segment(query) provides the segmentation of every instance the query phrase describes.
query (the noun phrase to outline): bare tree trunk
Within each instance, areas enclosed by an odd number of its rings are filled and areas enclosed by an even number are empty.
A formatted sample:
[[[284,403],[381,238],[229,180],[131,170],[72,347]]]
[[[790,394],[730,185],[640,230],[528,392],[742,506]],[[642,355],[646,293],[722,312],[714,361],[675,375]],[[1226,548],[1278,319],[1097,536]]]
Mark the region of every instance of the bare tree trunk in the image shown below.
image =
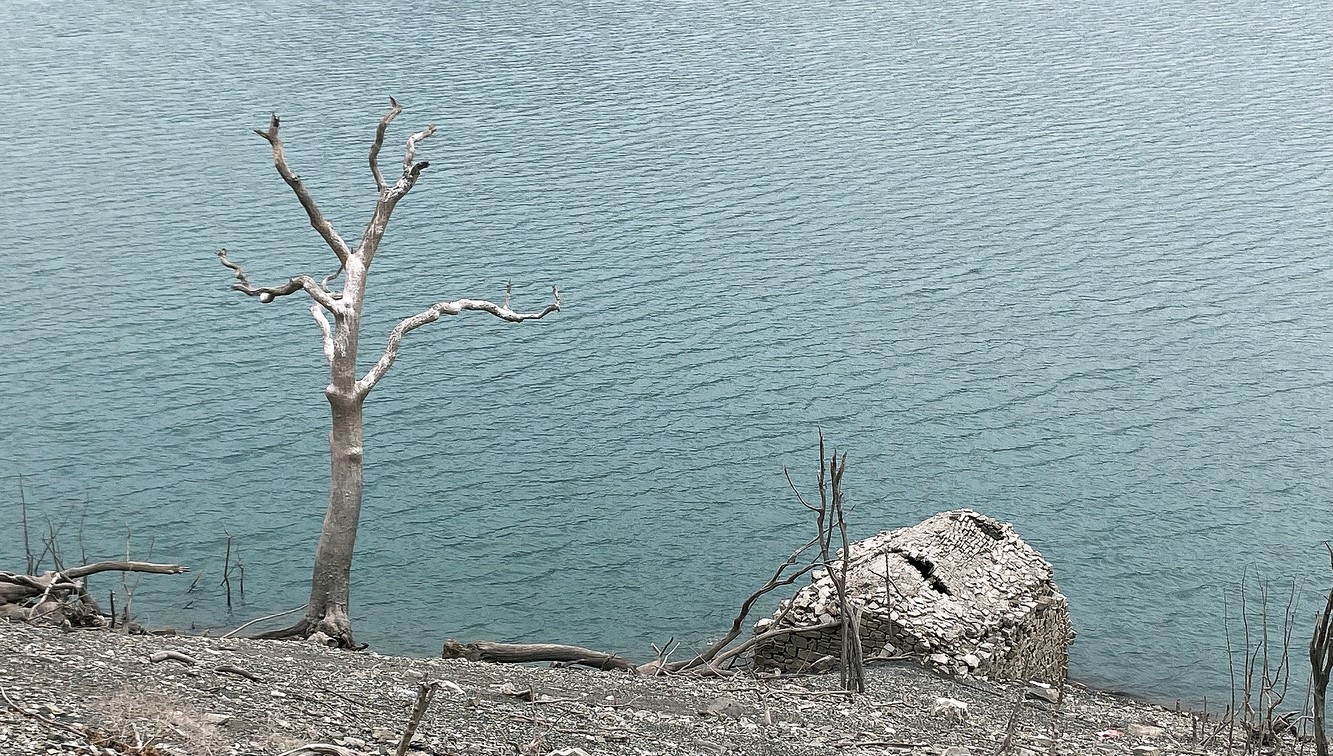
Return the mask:
[[[315,557],[310,598],[305,617],[309,631],[321,631],[348,648],[354,646],[349,613],[350,574],[363,494],[363,409],[361,400],[355,399],[348,401],[330,398],[333,422],[330,437],[331,471],[328,506]]]

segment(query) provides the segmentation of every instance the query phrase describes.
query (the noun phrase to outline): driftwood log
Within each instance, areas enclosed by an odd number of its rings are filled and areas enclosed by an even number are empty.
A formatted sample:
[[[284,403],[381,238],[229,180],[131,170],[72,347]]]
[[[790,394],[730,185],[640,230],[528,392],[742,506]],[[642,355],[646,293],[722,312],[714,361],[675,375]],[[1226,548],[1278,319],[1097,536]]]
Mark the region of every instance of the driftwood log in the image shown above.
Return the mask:
[[[104,561],[66,569],[45,571],[40,575],[0,572],[0,619],[41,625],[85,627],[104,627],[113,623],[114,619],[103,613],[88,591],[83,578],[96,573],[112,571],[163,574],[181,574],[188,571],[187,566],[130,561]]]
[[[506,663],[553,662],[582,665],[604,670],[635,670],[635,665],[631,661],[617,655],[569,645],[542,643],[515,644],[492,642],[479,642],[464,644],[450,639],[445,642],[442,654],[443,658],[465,659],[476,662]]]

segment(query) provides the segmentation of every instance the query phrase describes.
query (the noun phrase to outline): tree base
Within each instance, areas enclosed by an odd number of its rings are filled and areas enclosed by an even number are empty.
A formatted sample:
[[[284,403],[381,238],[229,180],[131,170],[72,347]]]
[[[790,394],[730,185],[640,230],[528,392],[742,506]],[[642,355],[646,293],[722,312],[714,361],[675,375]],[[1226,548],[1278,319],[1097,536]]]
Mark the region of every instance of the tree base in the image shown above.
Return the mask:
[[[287,628],[250,635],[248,638],[262,640],[313,640],[328,646],[351,650],[364,650],[367,644],[357,644],[352,633],[350,620],[343,611],[329,610],[321,614],[308,615]]]

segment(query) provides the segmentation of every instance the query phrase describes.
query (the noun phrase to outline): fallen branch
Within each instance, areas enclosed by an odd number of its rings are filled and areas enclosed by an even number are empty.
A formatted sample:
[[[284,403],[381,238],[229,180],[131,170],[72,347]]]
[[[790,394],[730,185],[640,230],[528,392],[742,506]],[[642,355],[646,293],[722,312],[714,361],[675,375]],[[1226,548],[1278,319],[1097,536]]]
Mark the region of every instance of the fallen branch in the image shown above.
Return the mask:
[[[167,650],[152,653],[147,659],[152,663],[160,663],[169,660],[178,662],[187,666],[193,666],[198,664],[198,660],[181,652]]]
[[[216,673],[232,674],[242,677],[254,682],[262,682],[263,678],[256,674],[248,671],[242,668],[231,665],[220,665],[213,668]]]
[[[321,743],[309,743],[283,753],[278,756],[364,756],[361,752],[340,746]]]
[[[509,663],[544,662],[562,662],[582,665],[604,670],[612,669],[633,671],[635,666],[631,661],[617,655],[575,646],[559,644],[516,644],[489,642],[485,641],[465,644],[450,639],[445,642],[442,653],[443,658],[462,659],[477,662]]]

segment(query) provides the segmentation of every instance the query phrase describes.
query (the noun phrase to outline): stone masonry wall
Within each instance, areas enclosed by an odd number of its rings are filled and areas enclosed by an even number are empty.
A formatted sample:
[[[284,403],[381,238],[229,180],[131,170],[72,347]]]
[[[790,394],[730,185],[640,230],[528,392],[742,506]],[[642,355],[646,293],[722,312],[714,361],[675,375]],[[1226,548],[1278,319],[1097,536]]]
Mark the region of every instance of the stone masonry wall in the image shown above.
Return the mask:
[[[1007,525],[967,509],[935,515],[914,526],[884,533],[852,545],[848,589],[851,602],[861,610],[860,634],[866,657],[909,657],[948,673],[1003,678],[1063,679],[1067,671],[1069,646],[1074,638],[1066,600],[1054,582],[1051,566]],[[807,669],[836,662],[840,654],[840,628],[812,629],[837,618],[839,607],[832,579],[818,570],[810,583],[780,605],[774,616],[756,622],[755,666],[759,668]]]

